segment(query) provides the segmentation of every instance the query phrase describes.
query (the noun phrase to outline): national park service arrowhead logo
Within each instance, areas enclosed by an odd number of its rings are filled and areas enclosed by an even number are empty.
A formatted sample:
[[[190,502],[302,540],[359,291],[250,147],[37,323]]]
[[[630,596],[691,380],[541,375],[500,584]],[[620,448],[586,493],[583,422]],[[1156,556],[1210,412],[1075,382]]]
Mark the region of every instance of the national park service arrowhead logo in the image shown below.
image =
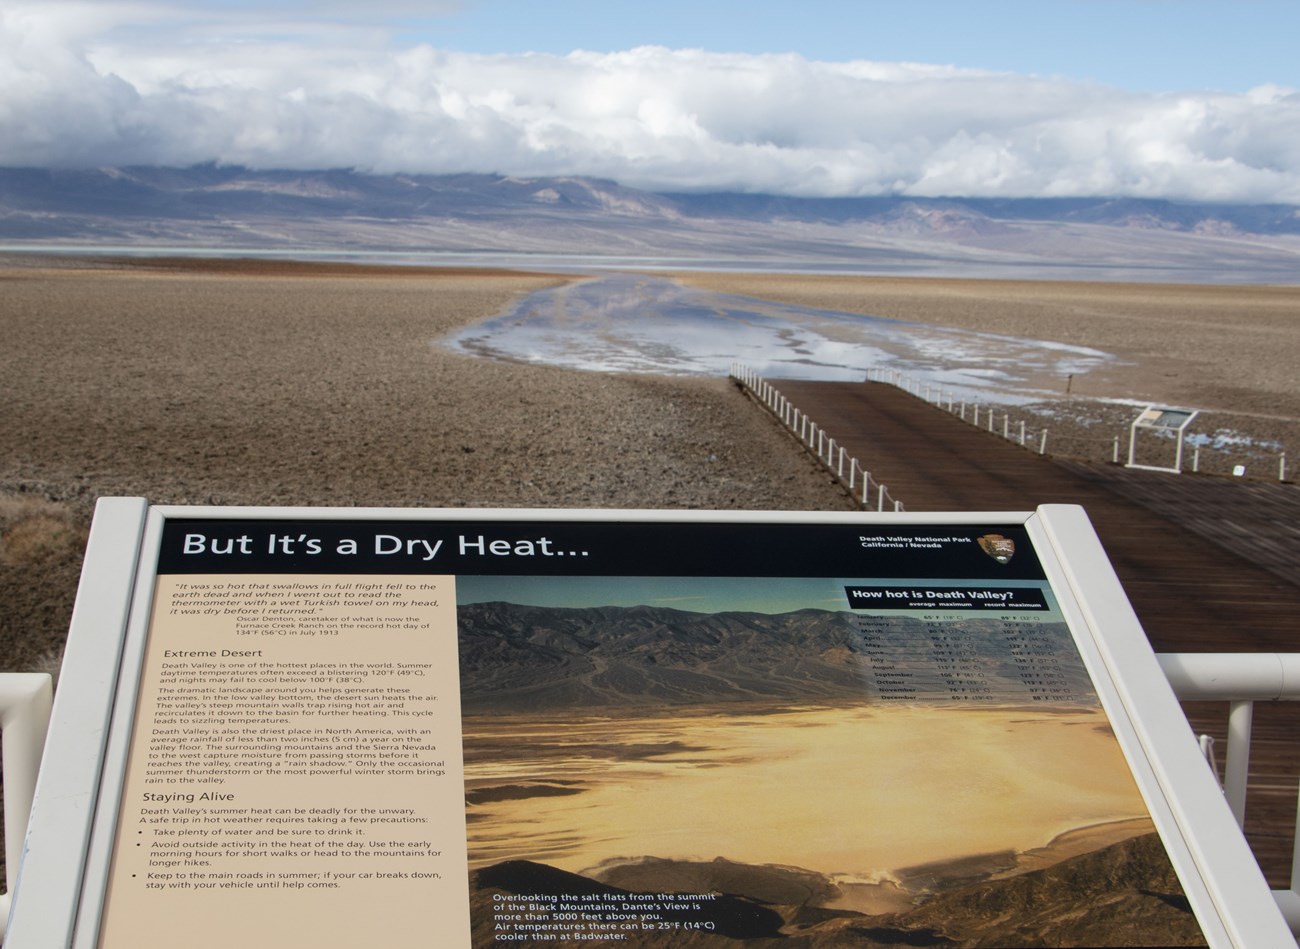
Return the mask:
[[[1002,564],[1009,563],[1015,552],[1015,542],[999,534],[989,534],[978,537],[978,544],[986,554]]]

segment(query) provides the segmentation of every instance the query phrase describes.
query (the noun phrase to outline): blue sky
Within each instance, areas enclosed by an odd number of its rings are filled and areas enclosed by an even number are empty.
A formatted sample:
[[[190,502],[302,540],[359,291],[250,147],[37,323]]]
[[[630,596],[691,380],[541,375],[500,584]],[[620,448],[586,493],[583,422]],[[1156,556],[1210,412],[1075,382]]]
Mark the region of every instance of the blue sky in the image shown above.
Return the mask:
[[[826,196],[891,194],[1009,197],[1126,196],[1202,201],[1300,202],[1300,79],[1293,45],[1300,34],[1300,0],[1019,0],[872,2],[750,0],[621,2],[584,0],[44,0],[0,0],[0,165],[76,167],[213,163],[264,168],[349,168],[378,173],[481,173],[597,176],[652,190],[724,190]]]
[[[835,61],[863,59],[933,63],[1089,80],[1138,91],[1188,91],[1204,89],[1241,92],[1265,83],[1300,86],[1300,3],[1295,0],[949,0],[804,0],[754,0],[638,2],[487,0],[438,17],[415,19],[398,16],[392,21],[407,39],[479,53],[610,51],[641,45],[702,48],[722,52],[772,53],[795,52],[812,59]]]

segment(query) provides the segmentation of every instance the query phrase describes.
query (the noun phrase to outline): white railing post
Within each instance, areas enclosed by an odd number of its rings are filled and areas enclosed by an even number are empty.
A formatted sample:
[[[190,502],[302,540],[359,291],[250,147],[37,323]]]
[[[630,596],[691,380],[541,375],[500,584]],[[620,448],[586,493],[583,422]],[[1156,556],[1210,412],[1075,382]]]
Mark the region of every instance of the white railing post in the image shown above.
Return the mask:
[[[1279,455],[1279,481],[1285,482],[1287,479],[1287,457],[1285,451]]]
[[[1240,700],[1231,702],[1228,724],[1228,743],[1226,755],[1224,779],[1224,792],[1231,811],[1239,826],[1244,827],[1247,783],[1253,715],[1253,701]]]
[[[1041,434],[1039,450],[1039,455],[1045,455],[1048,435],[1048,430],[1044,429]]]
[[[1300,899],[1300,835],[1294,835],[1291,875],[1290,879],[1291,893]],[[1300,934],[1300,906],[1295,906],[1292,912],[1287,913],[1288,922],[1292,925],[1293,932]],[[1300,800],[1298,800],[1295,827],[1300,829]],[[1284,903],[1284,913],[1287,908]]]
[[[782,421],[836,478],[840,483],[844,483],[844,467],[847,456],[849,463],[848,491],[850,498],[854,496],[858,467],[862,469],[861,506],[869,510],[870,472],[853,457],[848,457],[845,447],[818,425],[803,411],[795,407],[782,393],[743,363],[735,360],[731,365],[730,376],[749,389],[756,399],[762,401],[774,415]],[[879,494],[876,500],[877,510],[884,511],[886,486],[879,484]],[[921,382],[904,379],[904,383],[912,383],[919,398]],[[895,511],[903,511],[902,502],[894,501]],[[926,382],[926,398],[930,402],[931,386]],[[871,379],[871,370],[867,371],[867,380]],[[942,388],[937,398],[942,400]]]
[[[1227,734],[1227,749],[1223,785],[1226,802],[1239,825],[1244,823],[1253,705],[1255,701],[1300,700],[1300,653],[1205,653],[1183,654],[1157,654],[1157,659],[1179,701],[1225,701],[1230,707]],[[1291,888],[1271,891],[1293,932],[1300,934],[1300,835],[1296,835],[1293,847]],[[1300,808],[1298,804],[1295,824],[1300,827]],[[1202,751],[1212,744],[1202,739]],[[1211,755],[1206,758],[1213,767]]]
[[[20,867],[45,738],[49,727],[52,699],[52,679],[47,673],[20,674],[0,674],[0,727],[3,747],[4,823],[6,869],[5,892],[0,898],[0,939],[9,913],[11,897]]]

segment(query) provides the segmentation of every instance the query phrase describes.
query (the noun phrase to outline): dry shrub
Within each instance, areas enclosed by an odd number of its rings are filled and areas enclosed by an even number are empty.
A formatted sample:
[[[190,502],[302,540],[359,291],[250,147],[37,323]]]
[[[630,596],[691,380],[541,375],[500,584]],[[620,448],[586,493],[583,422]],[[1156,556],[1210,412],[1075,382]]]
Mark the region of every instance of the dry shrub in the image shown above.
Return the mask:
[[[57,671],[73,605],[88,528],[70,506],[36,494],[0,491],[0,672]]]
[[[13,567],[38,564],[47,560],[64,556],[71,550],[80,550],[85,544],[85,532],[78,527],[72,514],[65,506],[43,498],[26,495],[0,495],[0,565]]]

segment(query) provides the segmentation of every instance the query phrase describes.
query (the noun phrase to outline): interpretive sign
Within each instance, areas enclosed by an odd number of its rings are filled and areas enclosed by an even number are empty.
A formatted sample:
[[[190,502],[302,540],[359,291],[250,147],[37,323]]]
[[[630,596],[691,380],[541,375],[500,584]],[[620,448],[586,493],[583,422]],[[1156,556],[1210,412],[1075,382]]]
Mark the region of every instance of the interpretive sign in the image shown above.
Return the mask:
[[[1181,473],[1183,453],[1183,441],[1185,432],[1199,412],[1194,410],[1166,408],[1149,405],[1130,424],[1130,437],[1127,467]],[[1174,439],[1175,459],[1172,467],[1137,463],[1137,435],[1140,430],[1150,431],[1160,436]]]
[[[709,515],[659,512],[353,511],[155,508],[129,543],[140,564],[116,634],[99,617],[97,634],[120,642],[120,668],[98,691],[114,711],[107,744],[95,764],[84,833],[77,838],[44,776],[8,945],[147,949],[513,946],[522,943],[724,946],[796,938],[821,946],[1228,946],[1286,931],[1080,511],[1055,507],[1024,515]],[[57,881],[37,855],[80,839]],[[77,737],[57,723],[50,753],[65,771]],[[83,629],[75,629],[62,691],[76,682]],[[86,569],[108,549],[99,530]]]

